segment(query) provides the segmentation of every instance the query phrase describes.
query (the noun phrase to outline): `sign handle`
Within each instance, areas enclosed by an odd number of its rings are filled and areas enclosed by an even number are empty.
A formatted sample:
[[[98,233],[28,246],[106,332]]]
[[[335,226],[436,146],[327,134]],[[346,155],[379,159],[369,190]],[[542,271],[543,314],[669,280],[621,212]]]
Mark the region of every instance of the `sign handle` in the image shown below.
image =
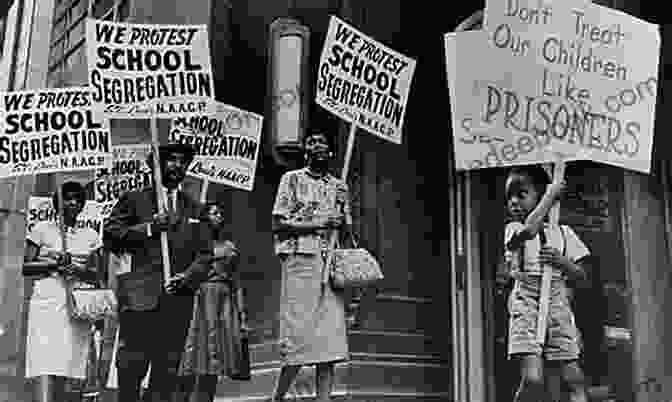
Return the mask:
[[[341,178],[343,181],[347,181],[348,174],[354,146],[356,133],[358,125],[353,119],[349,132],[343,166],[341,172]],[[329,279],[330,269],[332,262],[333,255],[331,252],[327,258],[326,264],[323,270],[322,281],[323,285],[327,284]],[[331,234],[330,243],[330,249],[334,248],[337,242],[338,236],[338,232],[334,229]]]
[[[358,125],[355,121],[353,121],[349,132],[344,160],[344,162],[341,173],[341,180],[346,181],[349,173],[350,161],[351,161],[352,153],[354,148],[355,136]]]
[[[549,312],[550,297],[552,274],[552,268],[544,265],[543,270],[540,293],[538,322],[537,325],[537,343],[543,344],[546,337],[548,316]],[[560,204],[557,201],[551,208],[549,212],[549,222],[552,228],[559,225]],[[559,161],[554,164],[553,171],[553,183],[558,182],[564,179],[565,162]]]
[[[59,234],[61,238],[61,247],[63,253],[67,253],[68,247],[66,243],[67,238],[65,224],[65,214],[63,194],[62,188],[63,186],[63,180],[61,175],[57,174],[56,176],[57,178],[56,182],[57,190],[56,189],[57,196],[57,205],[54,205],[54,207],[58,213],[58,222]]]
[[[204,204],[207,200],[207,195],[210,181],[206,178],[207,179],[203,179],[200,194],[200,202]]]
[[[153,148],[152,157],[155,188],[157,199],[157,205],[159,213],[165,213],[167,202],[167,195],[162,189],[163,186],[160,165],[158,129],[158,122],[156,118],[152,118],[150,121],[150,127],[152,139],[152,146]],[[168,281],[171,276],[170,258],[167,232],[163,231],[160,236],[162,251],[162,255],[164,279],[164,283],[168,283]]]

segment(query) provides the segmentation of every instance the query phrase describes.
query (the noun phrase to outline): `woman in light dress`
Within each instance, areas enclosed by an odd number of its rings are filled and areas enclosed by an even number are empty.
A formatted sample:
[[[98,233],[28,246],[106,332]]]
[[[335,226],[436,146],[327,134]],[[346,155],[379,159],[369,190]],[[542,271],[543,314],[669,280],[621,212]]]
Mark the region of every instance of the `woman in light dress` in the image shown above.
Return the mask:
[[[85,287],[89,283],[95,283],[98,276],[89,259],[101,245],[99,235],[94,229],[76,226],[76,219],[85,204],[85,191],[82,185],[76,182],[67,182],[62,185],[63,203],[63,216],[56,222],[38,222],[27,235],[25,253],[26,268],[23,273],[34,277],[34,285],[29,304],[26,355],[26,378],[37,379],[37,402],[60,402],[65,400],[65,379],[85,379],[93,326],[88,322],[71,319],[68,307],[68,287]],[[58,197],[54,195],[54,205],[58,206]],[[66,250],[62,249],[64,237]]]
[[[342,234],[351,224],[349,196],[346,183],[328,173],[328,165],[333,156],[330,144],[325,134],[319,132],[307,135],[303,141],[306,167],[285,173],[281,179],[273,210],[273,218],[276,252],[282,265],[282,281],[280,323],[280,348],[283,364],[271,401],[281,401],[298,373],[302,365],[313,364],[317,366],[316,383],[318,401],[328,401],[333,387],[335,363],[349,358],[346,329],[345,302],[343,292],[333,290],[323,279],[325,264],[329,251],[331,233],[335,230]]]

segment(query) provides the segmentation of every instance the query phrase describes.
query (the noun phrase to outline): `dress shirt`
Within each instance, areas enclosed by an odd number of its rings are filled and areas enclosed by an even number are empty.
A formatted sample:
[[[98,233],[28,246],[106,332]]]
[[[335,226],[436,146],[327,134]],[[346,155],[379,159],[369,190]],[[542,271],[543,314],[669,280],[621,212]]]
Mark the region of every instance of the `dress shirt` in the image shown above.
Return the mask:
[[[181,186],[177,186],[179,187],[171,190],[163,186],[163,190],[165,197],[166,202],[167,200],[166,209],[167,211],[171,211],[176,214],[178,213],[178,205],[177,201],[178,193],[181,189]],[[146,227],[147,236],[152,238],[153,233],[151,227],[151,223],[148,223]]]

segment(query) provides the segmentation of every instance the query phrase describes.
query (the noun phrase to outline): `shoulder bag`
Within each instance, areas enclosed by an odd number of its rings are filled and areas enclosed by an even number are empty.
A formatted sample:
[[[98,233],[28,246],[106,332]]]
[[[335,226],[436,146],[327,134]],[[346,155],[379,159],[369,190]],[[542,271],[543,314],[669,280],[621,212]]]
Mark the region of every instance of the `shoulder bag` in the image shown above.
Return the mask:
[[[362,288],[371,286],[381,281],[384,277],[380,265],[374,256],[367,250],[358,246],[355,236],[351,232],[351,237],[354,248],[343,248],[333,249],[332,252],[329,278],[332,286],[337,289],[352,288]]]
[[[69,285],[68,298],[68,306],[71,317],[76,320],[94,323],[101,320],[108,319],[116,319],[117,315],[118,305],[117,299],[114,290],[100,285],[106,281],[100,279],[97,281],[84,281],[84,285],[80,280],[71,281]],[[104,265],[107,261],[100,261],[103,259],[98,259],[97,266]]]
[[[83,321],[94,322],[108,318],[116,318],[117,312],[117,299],[112,289],[73,287],[70,292],[69,302],[70,306],[70,314],[74,319]]]

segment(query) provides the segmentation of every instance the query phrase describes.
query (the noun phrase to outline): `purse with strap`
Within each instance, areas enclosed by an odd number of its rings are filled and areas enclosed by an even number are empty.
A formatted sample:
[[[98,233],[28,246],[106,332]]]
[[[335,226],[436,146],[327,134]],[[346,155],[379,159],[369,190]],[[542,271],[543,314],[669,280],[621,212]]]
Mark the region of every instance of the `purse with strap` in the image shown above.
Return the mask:
[[[108,318],[113,319],[117,318],[118,303],[115,293],[112,289],[100,287],[100,283],[85,282],[83,286],[81,281],[76,280],[74,281],[69,281],[67,289],[67,306],[70,316],[77,321],[84,321],[92,323]],[[62,230],[63,250],[67,250],[65,242],[65,235]],[[101,261],[97,261],[98,265],[100,266]]]
[[[230,301],[233,308],[232,324],[231,328],[235,333],[231,334],[233,346],[233,364],[228,373],[228,377],[234,380],[248,381],[251,380],[251,364],[249,346],[249,332],[247,328],[246,315],[246,309],[244,297],[244,290],[241,285],[240,274],[237,268],[239,260],[239,253],[234,243],[230,241],[214,241],[214,258],[227,261],[229,271],[228,275],[231,285],[231,291],[229,295]],[[219,274],[223,273],[220,269]]]
[[[108,318],[112,319],[116,318],[118,305],[113,289],[73,287],[69,293],[69,304],[70,314],[74,319],[83,321],[94,322]]]
[[[332,286],[337,289],[354,288],[362,288],[374,285],[381,281],[384,277],[380,265],[376,259],[368,250],[359,247],[355,236],[351,232],[351,237],[354,248],[336,248],[331,251],[331,262],[329,268],[329,279]]]

